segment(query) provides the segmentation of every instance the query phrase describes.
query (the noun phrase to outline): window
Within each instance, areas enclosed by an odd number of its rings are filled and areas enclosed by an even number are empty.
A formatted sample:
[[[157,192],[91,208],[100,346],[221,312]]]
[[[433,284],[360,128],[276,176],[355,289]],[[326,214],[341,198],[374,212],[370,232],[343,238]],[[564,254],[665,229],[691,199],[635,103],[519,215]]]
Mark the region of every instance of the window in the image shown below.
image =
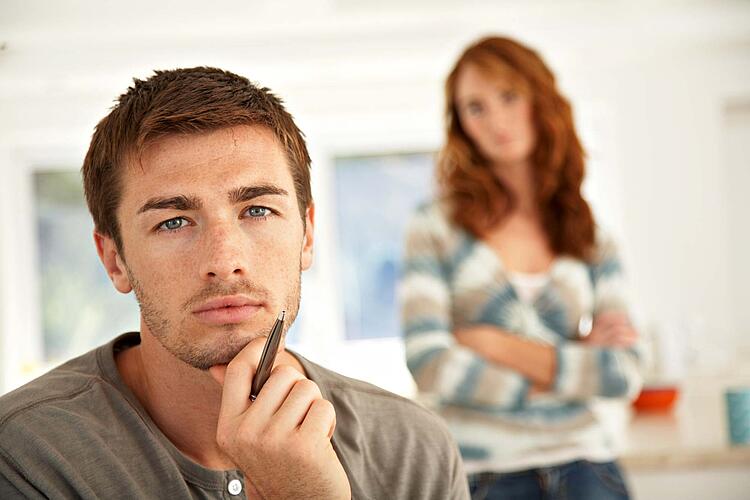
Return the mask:
[[[431,198],[433,191],[433,153],[408,153],[350,157],[340,157],[335,160],[335,203],[339,264],[339,278],[343,295],[345,322],[345,337],[349,340],[396,337],[400,335],[396,286],[400,271],[406,225],[416,207]]]
[[[120,333],[139,329],[139,313],[137,304],[132,294],[124,295],[115,290],[98,258],[92,238],[93,223],[84,199],[80,173],[76,171],[36,171],[33,175],[39,265],[40,273],[39,294],[45,363],[57,363],[84,352],[109,340]]]

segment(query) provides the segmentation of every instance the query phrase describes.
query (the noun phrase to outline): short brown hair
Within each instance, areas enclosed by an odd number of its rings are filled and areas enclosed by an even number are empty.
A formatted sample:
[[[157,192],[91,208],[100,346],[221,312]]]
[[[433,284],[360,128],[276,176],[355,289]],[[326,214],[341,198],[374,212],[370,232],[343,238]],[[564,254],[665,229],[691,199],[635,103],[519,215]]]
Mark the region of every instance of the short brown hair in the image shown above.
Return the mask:
[[[515,208],[512,193],[490,169],[487,161],[462,128],[456,105],[456,82],[460,71],[468,64],[473,64],[489,75],[501,75],[532,99],[534,125],[536,132],[536,146],[531,156],[534,172],[537,200],[546,234],[555,254],[565,254],[584,259],[588,258],[594,243],[595,223],[590,207],[580,192],[585,172],[585,155],[575,129],[570,103],[558,90],[554,75],[536,51],[510,38],[492,36],[480,39],[465,49],[448,76],[445,85],[446,140],[438,160],[438,177],[443,194],[450,202],[453,222],[479,237],[500,223]]]
[[[185,134],[206,132],[238,125],[260,125],[271,130],[284,149],[294,182],[301,218],[305,221],[305,211],[312,201],[310,181],[310,159],[303,135],[283,105],[282,100],[265,87],[258,87],[245,78],[227,71],[208,67],[155,71],[153,76],[145,80],[134,79],[134,84],[119,98],[109,114],[97,124],[82,167],[82,173],[86,200],[98,232],[113,238],[118,248],[122,251],[122,241],[116,213],[121,197],[121,172],[125,161],[131,157],[137,157],[150,142],[170,134]]]

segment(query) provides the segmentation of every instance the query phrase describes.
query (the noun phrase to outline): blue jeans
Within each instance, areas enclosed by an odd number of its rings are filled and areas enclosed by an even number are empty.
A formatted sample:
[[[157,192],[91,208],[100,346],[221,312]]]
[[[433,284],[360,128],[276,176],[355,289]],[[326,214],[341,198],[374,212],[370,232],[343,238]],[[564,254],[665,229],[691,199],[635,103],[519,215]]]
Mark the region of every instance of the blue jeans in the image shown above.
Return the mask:
[[[629,496],[622,472],[616,462],[597,463],[581,460],[560,465],[507,473],[480,473],[468,475],[469,484],[472,500],[486,499],[491,500],[521,499],[526,500],[562,500],[566,499],[577,500],[627,500]]]

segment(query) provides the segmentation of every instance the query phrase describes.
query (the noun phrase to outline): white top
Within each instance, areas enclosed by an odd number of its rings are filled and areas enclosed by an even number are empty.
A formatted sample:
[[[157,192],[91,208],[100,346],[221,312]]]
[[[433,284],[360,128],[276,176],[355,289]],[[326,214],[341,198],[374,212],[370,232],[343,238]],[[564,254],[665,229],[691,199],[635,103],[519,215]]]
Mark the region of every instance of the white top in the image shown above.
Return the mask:
[[[526,303],[531,303],[537,298],[550,281],[550,273],[527,273],[512,271],[507,271],[508,278],[514,288],[516,293],[521,300]]]

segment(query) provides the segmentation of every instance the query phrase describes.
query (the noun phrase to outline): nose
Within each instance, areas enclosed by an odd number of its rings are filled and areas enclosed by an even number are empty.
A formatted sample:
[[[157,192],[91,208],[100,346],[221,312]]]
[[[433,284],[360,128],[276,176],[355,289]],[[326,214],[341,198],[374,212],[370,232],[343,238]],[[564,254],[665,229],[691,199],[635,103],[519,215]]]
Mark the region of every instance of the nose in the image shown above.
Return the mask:
[[[249,251],[247,237],[238,226],[229,222],[220,222],[207,229],[202,236],[204,240],[201,245],[202,251],[200,267],[201,278],[205,280],[229,280],[244,277],[248,271],[246,257]]]
[[[490,123],[496,127],[503,127],[507,124],[510,119],[510,114],[508,110],[502,103],[493,103],[489,108],[487,115]]]

